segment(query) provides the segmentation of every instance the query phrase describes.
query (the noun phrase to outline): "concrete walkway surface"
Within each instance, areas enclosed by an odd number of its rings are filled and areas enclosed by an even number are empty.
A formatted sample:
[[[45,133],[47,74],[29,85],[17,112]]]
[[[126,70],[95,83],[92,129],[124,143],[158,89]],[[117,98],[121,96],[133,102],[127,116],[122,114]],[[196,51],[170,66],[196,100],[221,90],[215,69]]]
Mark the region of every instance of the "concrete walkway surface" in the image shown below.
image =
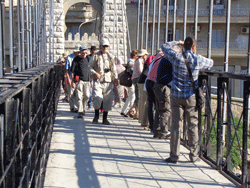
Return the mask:
[[[188,155],[189,151],[181,145],[181,153],[179,162],[176,164],[168,164],[163,160],[169,156],[170,146],[170,140],[166,140],[154,139],[151,133],[143,129],[137,121],[120,115],[121,108],[113,108],[108,117],[111,125],[102,125],[102,115],[100,114],[99,124],[92,124],[92,120],[94,115],[94,108],[86,110],[86,114],[83,119],[77,119],[77,113],[69,112],[69,104],[64,102],[60,99],[53,131],[51,146],[46,171],[44,186],[46,188],[145,188],[170,188],[175,187],[179,188],[192,187],[199,188],[230,187],[237,187],[222,175],[203,161],[194,164],[188,161]]]

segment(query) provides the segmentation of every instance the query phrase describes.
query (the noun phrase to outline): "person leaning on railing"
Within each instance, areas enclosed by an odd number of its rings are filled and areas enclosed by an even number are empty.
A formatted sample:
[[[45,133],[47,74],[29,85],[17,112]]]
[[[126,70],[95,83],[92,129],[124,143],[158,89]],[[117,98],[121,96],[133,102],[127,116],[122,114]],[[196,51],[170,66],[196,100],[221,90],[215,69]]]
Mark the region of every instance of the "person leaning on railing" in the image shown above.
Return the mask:
[[[211,68],[214,63],[212,59],[209,59],[202,56],[194,54],[197,44],[196,40],[191,37],[187,37],[185,41],[176,41],[168,42],[162,45],[162,50],[168,60],[172,63],[173,74],[173,81],[171,89],[172,99],[171,97],[172,115],[171,135],[170,148],[170,157],[164,160],[169,163],[177,163],[180,153],[180,127],[183,123],[182,121],[183,113],[185,113],[187,118],[188,131],[188,139],[190,150],[189,158],[191,162],[195,162],[199,161],[198,130],[198,110],[196,106],[195,89],[189,76],[187,68],[184,57],[186,58],[189,65],[197,88],[198,86],[198,80],[199,70],[204,69]],[[171,48],[176,45],[181,45],[185,48],[182,54],[171,49]]]

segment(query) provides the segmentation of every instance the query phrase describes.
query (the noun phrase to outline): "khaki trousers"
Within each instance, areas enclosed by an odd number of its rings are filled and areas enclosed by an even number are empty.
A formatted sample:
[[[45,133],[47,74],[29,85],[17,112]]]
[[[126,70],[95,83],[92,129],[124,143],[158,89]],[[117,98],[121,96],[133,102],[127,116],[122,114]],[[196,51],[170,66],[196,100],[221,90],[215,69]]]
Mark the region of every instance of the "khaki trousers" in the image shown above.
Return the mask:
[[[68,86],[69,101],[70,109],[73,110],[78,110],[78,107],[76,94],[75,90],[72,86]]]
[[[195,161],[199,156],[199,150],[198,139],[199,141],[198,132],[198,111],[196,107],[196,101],[195,96],[193,96],[187,99],[177,98],[173,96],[172,97],[172,123],[171,130],[170,151],[170,156],[172,160],[177,161],[179,157],[180,153],[180,137],[181,127],[183,124],[183,113],[187,114],[186,115],[188,130],[187,132],[188,136],[188,144],[190,148],[190,152],[189,157],[191,161]]]
[[[104,111],[108,111],[111,110],[112,104],[114,97],[113,87],[113,83],[104,83],[96,81],[95,80],[92,91],[93,101],[93,105],[94,109],[100,109],[102,101],[103,103],[103,109]]]
[[[85,110],[85,108],[89,99],[90,95],[90,82],[88,81],[84,81],[80,80],[77,84],[77,88],[76,90],[78,102],[78,113],[84,112]]]
[[[121,112],[125,114],[129,113],[128,112],[132,107],[134,103],[135,97],[135,89],[133,84],[131,87],[126,87],[128,91],[128,98],[127,98],[125,103],[123,107]]]

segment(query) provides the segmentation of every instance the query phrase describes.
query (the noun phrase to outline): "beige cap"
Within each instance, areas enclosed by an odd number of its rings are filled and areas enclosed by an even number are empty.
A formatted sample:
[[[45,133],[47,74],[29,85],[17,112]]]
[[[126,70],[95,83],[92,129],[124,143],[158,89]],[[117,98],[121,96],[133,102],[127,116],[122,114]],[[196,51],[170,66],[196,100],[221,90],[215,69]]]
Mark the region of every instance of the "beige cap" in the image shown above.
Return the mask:
[[[73,51],[74,52],[80,52],[80,48],[79,50],[80,45],[76,45]]]
[[[138,56],[148,55],[149,53],[148,54],[147,50],[143,49],[142,48],[139,52]]]
[[[102,46],[106,45],[109,46],[109,40],[105,38],[101,40],[101,44]]]

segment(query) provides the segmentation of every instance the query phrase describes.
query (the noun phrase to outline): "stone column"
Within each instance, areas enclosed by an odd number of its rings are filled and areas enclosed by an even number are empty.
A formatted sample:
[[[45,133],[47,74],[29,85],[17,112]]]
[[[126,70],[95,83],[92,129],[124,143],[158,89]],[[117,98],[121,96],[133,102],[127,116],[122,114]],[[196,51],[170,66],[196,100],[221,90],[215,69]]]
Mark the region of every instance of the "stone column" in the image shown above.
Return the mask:
[[[116,57],[118,56],[125,64],[127,61],[127,37],[126,16],[126,4],[125,0],[103,0],[103,11],[102,20],[101,39],[106,38],[109,40],[110,44],[110,52]]]
[[[50,9],[51,9],[49,0],[46,3],[46,27],[47,47],[47,58],[49,62],[49,41],[50,33],[54,42],[54,51],[52,51],[52,55],[51,59],[54,55],[54,58],[51,63],[55,62],[56,61],[61,57],[64,52],[64,24],[63,5],[63,0],[52,0],[53,2],[53,8],[52,13],[54,21],[53,22],[53,28],[54,30],[53,35],[54,33],[53,37],[50,30]],[[50,45],[52,46],[53,43]],[[52,40],[50,41],[53,42]]]

